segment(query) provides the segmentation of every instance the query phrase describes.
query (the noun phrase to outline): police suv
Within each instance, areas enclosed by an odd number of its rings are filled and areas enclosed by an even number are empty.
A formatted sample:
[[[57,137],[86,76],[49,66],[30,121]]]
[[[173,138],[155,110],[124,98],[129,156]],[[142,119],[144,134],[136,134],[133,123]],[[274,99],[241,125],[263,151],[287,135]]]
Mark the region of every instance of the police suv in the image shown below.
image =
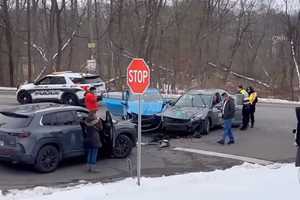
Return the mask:
[[[17,99],[20,104],[25,104],[35,102],[44,102],[42,101],[59,102],[65,104],[75,105],[79,105],[83,103],[84,97],[85,92],[92,86],[96,88],[96,94],[100,99],[102,95],[106,90],[105,84],[98,75],[94,74],[89,74],[77,73],[66,71],[68,72],[57,72],[50,74],[39,80],[33,83],[24,84],[18,88],[17,93]]]

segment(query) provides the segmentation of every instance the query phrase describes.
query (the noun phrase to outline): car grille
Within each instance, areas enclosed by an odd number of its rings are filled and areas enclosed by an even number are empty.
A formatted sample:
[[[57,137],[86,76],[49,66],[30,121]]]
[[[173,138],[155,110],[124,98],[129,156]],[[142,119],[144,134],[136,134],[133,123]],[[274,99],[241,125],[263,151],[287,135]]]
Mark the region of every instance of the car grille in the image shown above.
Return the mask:
[[[186,123],[190,121],[189,119],[179,119],[167,117],[164,117],[163,120],[164,122],[171,123]]]

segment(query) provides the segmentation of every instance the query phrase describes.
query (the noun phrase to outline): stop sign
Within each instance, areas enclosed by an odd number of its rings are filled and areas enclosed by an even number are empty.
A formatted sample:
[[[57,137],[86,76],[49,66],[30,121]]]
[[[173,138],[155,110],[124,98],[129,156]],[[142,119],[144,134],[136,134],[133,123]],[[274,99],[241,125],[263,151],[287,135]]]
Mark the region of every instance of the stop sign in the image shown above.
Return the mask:
[[[146,91],[150,84],[150,70],[144,59],[138,58],[134,58],[129,65],[127,69],[127,83],[133,94],[144,94],[145,90]]]

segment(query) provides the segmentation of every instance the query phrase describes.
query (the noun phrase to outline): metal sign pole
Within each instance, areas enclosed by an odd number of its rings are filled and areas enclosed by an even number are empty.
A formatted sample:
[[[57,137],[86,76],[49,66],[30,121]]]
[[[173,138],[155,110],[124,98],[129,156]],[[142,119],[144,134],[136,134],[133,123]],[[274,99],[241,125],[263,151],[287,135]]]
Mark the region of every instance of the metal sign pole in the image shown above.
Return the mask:
[[[137,183],[139,187],[140,185],[141,169],[141,94],[139,94],[138,97],[139,106],[138,107],[138,137],[137,154]]]

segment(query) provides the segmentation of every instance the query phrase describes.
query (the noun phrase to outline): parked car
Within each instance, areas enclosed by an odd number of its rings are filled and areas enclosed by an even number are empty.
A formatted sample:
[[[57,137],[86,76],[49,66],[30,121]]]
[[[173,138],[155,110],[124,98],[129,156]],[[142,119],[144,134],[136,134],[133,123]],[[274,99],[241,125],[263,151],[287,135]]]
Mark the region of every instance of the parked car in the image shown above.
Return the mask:
[[[220,94],[227,91],[219,89],[212,89],[208,90],[191,90],[182,96],[175,102],[173,106],[168,108],[162,113],[157,115],[162,117],[162,129],[166,131],[179,133],[198,134],[208,134],[212,128],[223,125],[222,112],[222,100]],[[242,123],[242,95],[231,95],[235,100],[236,106],[236,110],[235,117],[233,121],[233,125],[238,126]]]
[[[87,117],[88,113],[86,109],[81,107],[49,103],[41,103],[35,104],[23,105],[0,111],[0,160],[8,161],[16,163],[24,163],[33,165],[38,172],[50,172],[55,170],[61,161],[67,158],[81,156],[85,155],[84,141],[84,137],[81,126],[81,122]],[[111,114],[107,110],[105,119],[103,119],[104,131],[99,133],[103,146],[100,152],[115,158],[124,158],[128,156],[136,143],[136,126],[128,121],[117,121],[112,118]]]
[[[96,74],[91,74],[77,73],[66,71],[68,72],[56,72],[48,75],[35,82],[22,85],[18,88],[16,95],[17,95],[17,99],[20,104],[26,104],[36,102],[57,102],[65,104],[76,105],[82,104],[84,100],[84,95],[87,89],[93,86],[96,88],[96,94],[100,100],[102,95],[106,90],[105,86],[105,82]]]
[[[130,119],[133,123],[137,124],[138,116],[138,96],[133,94],[127,90],[123,92],[108,92],[103,95],[102,104],[107,107],[107,109],[115,115],[122,117],[126,119]],[[142,103],[143,101],[142,110],[142,128],[143,132],[153,131],[159,128],[161,124],[161,118],[155,114],[160,113],[165,109],[168,102],[164,100],[158,89],[153,88],[149,88],[142,97]]]

